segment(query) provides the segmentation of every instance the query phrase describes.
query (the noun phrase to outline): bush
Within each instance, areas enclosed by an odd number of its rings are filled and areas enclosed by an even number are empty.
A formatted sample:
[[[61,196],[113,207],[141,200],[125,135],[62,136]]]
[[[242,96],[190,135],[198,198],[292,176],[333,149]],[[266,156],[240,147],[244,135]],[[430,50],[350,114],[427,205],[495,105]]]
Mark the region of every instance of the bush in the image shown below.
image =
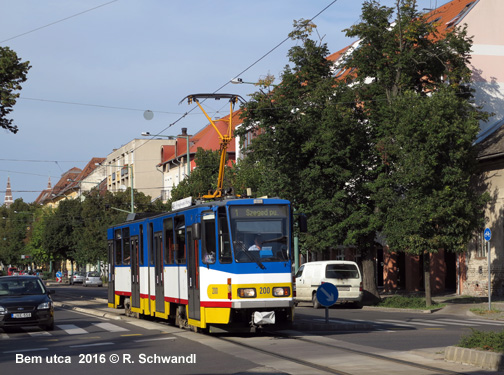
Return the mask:
[[[425,298],[421,297],[409,296],[395,296],[389,297],[383,299],[378,305],[379,307],[398,308],[421,309],[433,309],[440,308],[444,306],[444,304],[433,304],[429,307],[426,307],[426,303]]]
[[[462,337],[458,345],[459,346],[465,348],[474,349],[478,349],[501,353],[504,353],[504,330],[501,332],[481,331],[477,330],[471,328],[471,333]]]

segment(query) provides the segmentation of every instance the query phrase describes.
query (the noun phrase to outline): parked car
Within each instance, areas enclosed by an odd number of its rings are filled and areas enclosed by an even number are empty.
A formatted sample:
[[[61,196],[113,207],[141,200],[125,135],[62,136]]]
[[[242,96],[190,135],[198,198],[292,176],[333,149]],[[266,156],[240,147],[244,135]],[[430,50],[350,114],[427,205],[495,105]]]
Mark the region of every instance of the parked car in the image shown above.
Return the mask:
[[[83,285],[87,287],[89,285],[95,285],[101,287],[102,287],[102,282],[101,278],[100,273],[96,271],[91,271],[93,272],[88,272],[87,271],[86,276],[83,282]]]
[[[296,301],[312,302],[314,308],[319,308],[320,304],[316,297],[316,293],[319,286],[323,283],[331,283],[335,285],[338,290],[338,298],[337,303],[352,303],[357,307],[361,307],[362,297],[363,297],[362,278],[358,265],[354,262],[350,261],[335,261],[325,261],[309,262],[302,265],[298,270],[295,276],[296,280]]]
[[[46,330],[54,330],[54,311],[53,302],[50,295],[54,293],[54,290],[48,290],[40,278],[36,276],[5,276],[0,279],[0,328],[5,329],[9,327],[38,326]]]
[[[18,269],[15,267],[9,267],[7,271],[7,275],[10,276],[18,275],[19,273]]]
[[[86,277],[86,273],[84,272],[76,271],[78,272],[74,272],[70,279],[70,284],[81,283],[81,285],[84,281]]]

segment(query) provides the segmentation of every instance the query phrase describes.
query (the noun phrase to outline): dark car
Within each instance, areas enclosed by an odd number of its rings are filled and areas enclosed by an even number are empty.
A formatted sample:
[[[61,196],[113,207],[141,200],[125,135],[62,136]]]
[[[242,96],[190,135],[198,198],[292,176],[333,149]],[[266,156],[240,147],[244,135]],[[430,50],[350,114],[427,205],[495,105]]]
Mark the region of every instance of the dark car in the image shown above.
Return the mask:
[[[44,330],[54,330],[54,311],[53,302],[50,296],[55,290],[47,290],[44,284],[40,278],[36,276],[5,276],[0,279],[0,328],[31,326],[38,326]]]

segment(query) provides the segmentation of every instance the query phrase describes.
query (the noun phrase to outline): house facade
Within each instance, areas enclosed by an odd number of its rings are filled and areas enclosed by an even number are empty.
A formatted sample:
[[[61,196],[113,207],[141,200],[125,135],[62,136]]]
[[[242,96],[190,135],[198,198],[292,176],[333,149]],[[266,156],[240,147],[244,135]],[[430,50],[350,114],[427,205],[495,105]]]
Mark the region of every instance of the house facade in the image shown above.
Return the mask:
[[[107,190],[114,193],[131,188],[144,194],[151,197],[153,200],[161,197],[163,188],[163,173],[155,166],[159,160],[159,152],[163,145],[175,144],[175,140],[165,139],[133,139],[133,140],[108,154],[102,165],[105,169],[104,173],[106,177]]]

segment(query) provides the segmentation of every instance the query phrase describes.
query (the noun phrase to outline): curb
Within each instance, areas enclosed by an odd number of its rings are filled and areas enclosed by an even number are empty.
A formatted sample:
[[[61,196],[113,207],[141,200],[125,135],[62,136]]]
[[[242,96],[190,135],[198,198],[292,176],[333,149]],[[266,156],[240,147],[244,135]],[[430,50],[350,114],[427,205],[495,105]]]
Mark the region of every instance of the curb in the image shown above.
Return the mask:
[[[92,315],[109,319],[118,320],[123,320],[123,318],[119,313],[104,311],[97,308],[84,308],[60,302],[53,302],[55,306],[75,311]]]
[[[502,354],[491,352],[474,349],[462,348],[460,347],[450,346],[445,349],[445,355],[444,357],[445,361],[473,365],[485,369],[497,371],[504,370],[504,355]]]
[[[363,306],[363,310],[383,311],[394,312],[405,312],[423,314],[431,314],[438,311],[440,311],[444,308],[433,309],[423,310],[414,309],[402,308],[387,308],[383,307],[367,306]]]

